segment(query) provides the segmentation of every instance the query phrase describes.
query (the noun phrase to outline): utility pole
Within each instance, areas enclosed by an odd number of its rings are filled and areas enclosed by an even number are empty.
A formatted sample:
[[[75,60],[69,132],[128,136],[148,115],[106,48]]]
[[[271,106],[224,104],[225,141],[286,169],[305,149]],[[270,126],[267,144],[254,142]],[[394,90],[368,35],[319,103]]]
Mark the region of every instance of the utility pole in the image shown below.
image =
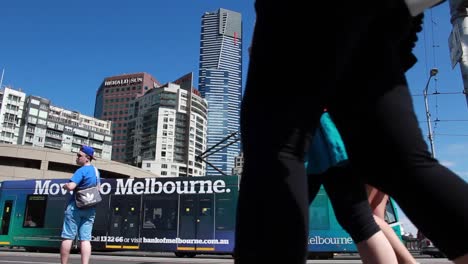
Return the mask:
[[[450,53],[452,64],[452,68],[455,67],[456,63],[460,61],[460,68],[462,76],[464,89],[462,90],[466,97],[467,105],[468,107],[468,27],[467,29],[468,21],[468,0],[449,0],[450,9],[451,21],[453,27],[449,39],[449,43]]]
[[[432,128],[431,121],[431,117],[429,109],[427,94],[430,81],[438,72],[438,68],[433,68],[430,70],[430,74],[423,92],[425,104],[426,115],[428,130],[428,137],[430,144],[432,157],[435,158],[435,150],[433,138]]]

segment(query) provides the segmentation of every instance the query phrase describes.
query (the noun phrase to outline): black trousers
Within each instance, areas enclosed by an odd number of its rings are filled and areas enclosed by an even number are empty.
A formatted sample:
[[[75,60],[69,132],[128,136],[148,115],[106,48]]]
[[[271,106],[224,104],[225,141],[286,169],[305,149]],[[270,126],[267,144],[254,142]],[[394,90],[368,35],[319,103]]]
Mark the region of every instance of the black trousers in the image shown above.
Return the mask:
[[[339,27],[326,27],[327,21],[319,21],[301,1],[293,0],[284,2],[256,0],[257,17],[247,82],[241,110],[242,145],[245,159],[244,170],[241,181],[237,216],[235,254],[237,263],[258,263],[268,257],[289,263],[304,263],[307,255],[308,213],[308,183],[304,166],[304,157],[311,137],[318,125],[323,108],[327,107],[341,134],[347,148],[350,162],[362,180],[382,190],[394,198],[414,224],[451,259],[468,253],[465,239],[468,235],[468,187],[465,181],[443,166],[430,156],[415,115],[397,49],[400,34],[404,31],[408,13],[400,1],[343,1],[328,9],[330,17],[339,22]],[[304,41],[304,35],[309,33],[316,37],[316,41]],[[330,63],[333,52],[336,56],[336,64]],[[335,49],[330,43],[335,35]],[[303,66],[314,63],[314,67]]]

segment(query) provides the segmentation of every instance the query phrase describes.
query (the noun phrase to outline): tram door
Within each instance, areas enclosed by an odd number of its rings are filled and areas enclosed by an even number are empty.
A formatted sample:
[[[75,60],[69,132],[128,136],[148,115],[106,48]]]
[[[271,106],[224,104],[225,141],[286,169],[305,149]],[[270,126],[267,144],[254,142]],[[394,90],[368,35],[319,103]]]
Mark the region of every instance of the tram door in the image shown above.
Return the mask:
[[[139,220],[141,201],[141,195],[111,195],[110,200],[110,207],[109,232],[105,242],[107,242],[106,247],[109,248],[134,248],[139,246]]]
[[[12,196],[7,196],[5,201],[4,202],[2,209],[0,232],[0,243],[6,243],[4,244],[0,244],[1,245],[6,245],[10,244],[4,240],[10,240],[6,237],[10,234],[13,218],[12,217],[13,211],[13,207],[15,200],[16,202],[16,197]]]
[[[212,245],[201,243],[196,243],[199,240],[214,239],[213,195],[181,195],[181,203],[179,215],[180,216],[179,231],[179,238],[181,238],[183,243],[179,244],[178,248],[182,250],[203,250],[208,251],[213,250]],[[192,240],[197,240],[197,241],[190,241]]]

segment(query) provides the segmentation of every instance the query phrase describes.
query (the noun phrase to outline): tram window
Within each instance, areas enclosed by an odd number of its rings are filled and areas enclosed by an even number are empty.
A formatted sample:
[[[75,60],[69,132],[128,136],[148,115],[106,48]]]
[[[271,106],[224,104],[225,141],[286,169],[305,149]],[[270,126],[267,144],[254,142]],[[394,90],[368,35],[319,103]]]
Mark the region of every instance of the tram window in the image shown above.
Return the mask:
[[[32,228],[39,228],[44,227],[45,212],[46,208],[47,200],[47,195],[28,195],[25,209],[23,227]]]
[[[57,212],[61,212],[65,211],[69,197],[69,196],[65,195],[67,196],[48,196],[47,199],[47,207],[45,211],[45,215],[44,228],[61,228],[63,224],[63,222],[64,214],[57,214]]]
[[[310,218],[309,225],[309,229],[320,230],[328,230],[330,227],[330,220],[329,213],[330,215],[329,209],[332,205],[329,205],[329,200],[327,196],[325,190],[321,189],[313,201],[311,206],[309,218]]]
[[[143,224],[143,229],[156,229],[156,226],[154,222],[154,219],[150,218],[152,217],[148,215],[145,218],[145,222]]]
[[[143,224],[143,228],[146,229],[154,229],[158,228],[161,229],[162,222],[161,224],[161,222],[162,208],[152,207],[149,202],[145,204],[144,213],[144,217],[145,221]],[[148,208],[147,204],[148,205],[150,206]]]
[[[391,224],[396,222],[396,218],[395,209],[389,198],[386,205],[386,209],[384,218],[387,223]]]
[[[163,229],[168,230],[172,230],[176,229],[176,225],[177,221],[176,217],[177,215],[175,208],[169,208],[174,210],[167,211],[167,214],[164,214],[164,218],[162,220],[163,225]]]
[[[144,203],[143,219],[144,219],[143,225],[143,229],[169,230],[175,230],[177,221],[176,217],[177,215],[177,200],[161,200],[147,199]]]
[[[230,198],[217,198],[216,203],[216,213],[215,217],[216,221],[216,229],[219,230],[230,230],[234,229],[235,225],[235,218],[233,217],[235,210],[234,204]]]

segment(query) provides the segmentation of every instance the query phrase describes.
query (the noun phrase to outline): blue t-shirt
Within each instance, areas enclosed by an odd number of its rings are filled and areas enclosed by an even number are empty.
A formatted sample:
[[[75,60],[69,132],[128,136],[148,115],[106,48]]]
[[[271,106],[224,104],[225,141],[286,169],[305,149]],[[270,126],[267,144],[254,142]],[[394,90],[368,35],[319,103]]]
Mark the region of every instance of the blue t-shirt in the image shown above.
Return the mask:
[[[89,187],[94,186],[100,183],[99,172],[97,176],[96,174],[96,170],[94,166],[90,165],[86,166],[83,166],[76,170],[72,177],[71,176],[70,182],[73,182],[77,184],[77,188],[83,189]]]
[[[308,174],[318,174],[324,172],[329,168],[347,160],[348,158],[344,144],[340,135],[336,127],[328,113],[326,111],[321,117],[320,122],[320,126],[317,130],[316,134],[314,135],[307,154],[305,166]]]

